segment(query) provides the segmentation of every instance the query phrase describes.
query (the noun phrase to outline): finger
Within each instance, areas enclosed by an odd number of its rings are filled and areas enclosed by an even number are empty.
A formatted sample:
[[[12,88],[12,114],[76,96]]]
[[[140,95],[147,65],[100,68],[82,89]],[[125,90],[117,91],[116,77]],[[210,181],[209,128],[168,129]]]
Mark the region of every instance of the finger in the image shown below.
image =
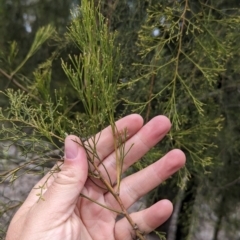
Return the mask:
[[[33,206],[36,202],[40,200],[42,195],[45,193],[49,186],[51,186],[52,183],[57,176],[57,174],[60,170],[63,163],[61,162],[57,162],[52,169],[41,179],[35,185],[30,192],[28,196],[24,202],[21,207],[21,209],[25,209],[24,208],[28,209]]]
[[[76,136],[69,135],[65,140],[65,156],[64,163],[61,168],[61,171],[57,175],[51,185],[43,195],[44,201],[39,201],[35,206],[36,210],[35,213],[44,216],[52,214],[55,218],[61,220],[61,216],[71,215],[74,209],[80,193],[83,188],[87,178],[88,172],[88,165],[85,150],[76,142],[80,141]]]
[[[185,162],[185,154],[180,150],[176,149],[171,151],[158,161],[152,164],[146,168],[136,173],[125,178],[121,181],[120,190],[120,196],[126,209],[128,208],[140,198],[145,195],[164,181],[184,166]],[[118,205],[113,196],[109,193],[107,193],[105,198],[110,204],[115,209]]]
[[[157,116],[151,120],[145,125],[134,135],[126,142],[125,147],[125,151],[130,150],[124,159],[123,166],[123,172],[139,159],[145,154],[164,137],[169,130],[170,130],[171,124],[168,118],[164,116]],[[117,170],[115,154],[113,151],[104,161],[104,166],[99,166],[100,171],[106,179],[110,178],[112,182],[116,181]],[[96,189],[97,191],[97,187],[92,183],[88,181],[88,185]],[[100,181],[94,181],[101,185]],[[107,170],[107,174],[106,172],[105,168]]]
[[[92,151],[93,152],[97,153],[98,158],[101,162],[103,160],[110,154],[114,151],[114,138],[111,125],[109,126],[103,130],[95,136],[89,139],[85,142],[85,145],[90,152]],[[127,136],[126,134],[127,139],[128,139],[134,135],[141,128],[143,124],[143,120],[141,116],[137,114],[131,114],[121,119],[116,122],[116,127],[119,133],[120,132],[127,131]],[[98,160],[97,165],[100,164]]]
[[[130,214],[131,217],[133,221],[137,225],[139,230],[144,233],[147,234],[151,232],[155,229],[162,224],[171,216],[173,209],[171,202],[167,200],[162,200],[155,204],[149,208],[141,211]],[[129,223],[126,218],[123,218],[116,223],[115,232],[115,238],[118,240],[126,239],[124,240],[130,240],[134,239],[135,235],[135,232],[133,228]]]
[[[24,208],[28,209],[34,204],[35,204],[51,185],[54,180],[57,176],[57,172],[59,172],[59,167],[60,169],[63,163],[59,162],[52,168],[50,172],[45,175],[34,187],[29,194],[27,198],[22,206],[22,210]],[[102,160],[114,150],[113,137],[111,126],[109,126],[95,136],[93,139],[98,140],[96,148],[96,152],[97,152],[100,159]],[[116,126],[119,131],[123,131],[125,128],[128,131],[127,138],[131,137],[133,135],[142,127],[143,121],[142,117],[136,114],[132,114],[125,117],[116,122]],[[87,145],[92,145],[92,148],[94,144],[90,139],[87,143]],[[81,145],[79,138],[75,140]]]

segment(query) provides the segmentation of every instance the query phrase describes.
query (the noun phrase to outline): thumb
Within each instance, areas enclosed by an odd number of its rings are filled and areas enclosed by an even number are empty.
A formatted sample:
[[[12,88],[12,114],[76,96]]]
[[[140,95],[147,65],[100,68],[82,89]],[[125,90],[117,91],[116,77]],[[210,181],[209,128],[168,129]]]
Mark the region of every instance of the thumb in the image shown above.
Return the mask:
[[[67,213],[71,214],[74,209],[80,194],[84,186],[87,179],[88,173],[88,164],[85,149],[81,146],[81,142],[79,138],[73,135],[68,135],[65,140],[65,156],[63,165],[61,167],[61,171],[57,175],[51,185],[44,194],[43,197],[45,201],[39,201],[40,205],[47,205],[41,209],[49,214],[54,214],[55,218],[59,214]]]

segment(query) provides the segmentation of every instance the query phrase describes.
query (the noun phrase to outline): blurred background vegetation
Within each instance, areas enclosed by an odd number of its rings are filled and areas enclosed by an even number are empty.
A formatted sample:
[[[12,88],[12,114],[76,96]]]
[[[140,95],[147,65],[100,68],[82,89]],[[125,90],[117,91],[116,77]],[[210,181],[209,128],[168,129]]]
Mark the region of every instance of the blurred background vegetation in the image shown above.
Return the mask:
[[[158,231],[165,231],[168,240],[205,239],[217,240],[230,239],[240,239],[240,151],[240,123],[239,119],[240,99],[240,62],[239,58],[240,38],[240,10],[239,1],[189,0],[169,1],[153,0],[102,0],[100,10],[105,18],[110,33],[116,32],[115,46],[120,48],[117,64],[114,68],[117,93],[115,119],[132,112],[140,113],[146,121],[159,114],[167,115],[172,121],[172,129],[166,138],[130,170],[137,171],[164,155],[169,149],[180,148],[185,152],[187,157],[186,168],[151,193],[147,198],[149,204],[165,197],[173,201],[175,208],[172,218]],[[26,109],[39,105],[43,106],[41,113],[46,123],[57,121],[62,113],[65,119],[60,127],[53,127],[53,133],[62,137],[64,132],[87,135],[83,130],[79,130],[77,124],[84,130],[86,115],[83,104],[66,77],[61,65],[62,61],[69,62],[68,54],[78,54],[82,52],[66,36],[67,28],[73,19],[79,17],[77,7],[82,2],[75,0],[41,0],[0,0],[0,89],[4,94],[0,95],[1,110],[1,147],[7,142],[21,151],[21,156],[12,155],[3,146],[0,162],[1,184],[10,183],[14,180],[19,180],[22,173],[42,174],[44,168],[50,166],[47,161],[40,160],[36,166],[28,163],[28,170],[15,174],[5,175],[14,167],[21,166],[30,159],[29,154],[41,154],[43,147],[47,151],[54,151],[54,147],[61,149],[62,140],[35,135],[25,126],[17,129],[19,135],[10,130],[13,125],[7,124],[9,137],[6,137],[6,119],[14,112],[6,109],[16,107],[19,114],[24,115],[24,104],[17,101],[24,101],[24,96],[29,96]],[[8,187],[4,184],[0,206],[0,232],[2,239],[7,228],[6,221],[7,212],[19,206],[10,199],[4,199],[4,191]],[[36,40],[36,33],[43,25],[45,33],[40,34],[41,38]],[[29,56],[29,52],[34,41],[40,45]],[[57,109],[51,120],[48,115],[50,109]],[[22,133],[28,136],[27,141],[21,141]],[[23,97],[18,91],[19,89],[24,93]],[[40,143],[36,148],[34,141]],[[51,148],[45,145],[51,142]],[[7,94],[7,89],[14,89]],[[69,128],[72,123],[76,128]],[[95,0],[97,6],[99,1]]]

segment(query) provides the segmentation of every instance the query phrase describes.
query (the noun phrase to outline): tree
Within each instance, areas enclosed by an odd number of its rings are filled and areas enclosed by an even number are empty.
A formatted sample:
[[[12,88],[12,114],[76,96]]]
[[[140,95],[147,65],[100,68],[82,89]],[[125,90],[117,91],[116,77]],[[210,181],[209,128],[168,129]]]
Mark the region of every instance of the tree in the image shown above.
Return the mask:
[[[173,127],[165,141],[151,151],[144,159],[134,166],[132,170],[136,171],[156,160],[156,155],[163,155],[167,150],[177,147],[185,151],[188,160],[186,168],[175,177],[168,181],[149,196],[149,203],[162,196],[171,198],[179,207],[175,214],[177,222],[172,219],[164,229],[176,229],[172,239],[195,239],[202,218],[214,224],[212,239],[218,239],[222,233],[227,238],[234,238],[240,217],[233,215],[238,211],[239,155],[238,132],[239,126],[236,113],[238,109],[239,45],[239,7],[237,1],[202,1],[198,0],[170,1],[133,1],[101,1],[99,10],[105,18],[103,22],[109,35],[115,34],[114,40],[100,34],[99,30],[100,22],[95,23],[88,17],[84,18],[80,12],[74,11],[73,22],[63,37],[64,27],[68,22],[69,16],[65,10],[69,8],[71,1],[66,2],[67,6],[57,8],[65,11],[64,23],[58,25],[57,29],[60,35],[55,34],[49,45],[44,42],[54,34],[53,28],[49,26],[38,30],[32,46],[45,44],[42,52],[30,51],[30,56],[37,54],[36,58],[31,60],[30,66],[23,61],[27,55],[33,36],[26,38],[26,32],[22,18],[25,10],[19,11],[19,25],[24,33],[23,38],[28,39],[21,55],[16,55],[17,49],[15,43],[10,44],[10,51],[6,50],[8,41],[14,39],[21,41],[14,31],[1,41],[0,45],[4,52],[1,65],[2,80],[15,90],[4,90],[3,95],[9,102],[7,111],[2,111],[1,120],[4,124],[1,133],[3,141],[9,140],[21,149],[22,153],[28,156],[33,153],[40,157],[34,164],[44,167],[49,161],[49,154],[56,149],[61,152],[62,142],[65,133],[74,133],[84,137],[91,136],[102,127],[114,121],[112,120],[133,111],[142,114],[146,121],[160,113],[167,115],[172,121]],[[206,215],[214,214],[217,220],[213,221],[209,217],[202,214],[204,206],[208,206],[211,210],[205,210]],[[7,176],[15,180],[17,172],[11,171],[6,175],[2,174],[2,180]],[[46,2],[36,2],[43,10],[52,4]],[[37,21],[34,21],[32,29],[38,29]],[[16,117],[21,120],[22,124],[13,122]],[[55,15],[48,16],[55,24]],[[29,123],[35,121],[37,125],[29,127]],[[111,56],[111,64],[107,61],[106,56]],[[43,20],[44,12],[37,17]],[[63,72],[59,67],[61,57]],[[64,86],[63,90],[56,89],[59,86]],[[89,54],[83,55],[87,48]],[[51,22],[44,18],[44,23]],[[67,77],[71,84],[66,84]],[[26,166],[33,162],[26,161]],[[97,7],[99,1],[94,1]],[[176,184],[183,188],[179,190]]]

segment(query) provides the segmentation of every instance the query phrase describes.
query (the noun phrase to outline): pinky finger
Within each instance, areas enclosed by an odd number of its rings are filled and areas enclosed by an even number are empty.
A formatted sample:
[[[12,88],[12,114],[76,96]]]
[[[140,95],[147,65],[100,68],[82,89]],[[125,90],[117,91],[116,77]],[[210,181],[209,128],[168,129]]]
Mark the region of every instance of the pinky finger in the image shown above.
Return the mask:
[[[134,222],[138,227],[139,230],[145,234],[147,234],[151,232],[166,221],[171,215],[173,210],[173,207],[171,202],[167,200],[161,200],[152,206],[148,208],[141,211],[130,214],[131,217]],[[123,218],[116,223],[115,230],[115,239],[120,240],[124,239],[129,240],[130,240],[134,239],[135,235],[135,231],[126,218]]]

